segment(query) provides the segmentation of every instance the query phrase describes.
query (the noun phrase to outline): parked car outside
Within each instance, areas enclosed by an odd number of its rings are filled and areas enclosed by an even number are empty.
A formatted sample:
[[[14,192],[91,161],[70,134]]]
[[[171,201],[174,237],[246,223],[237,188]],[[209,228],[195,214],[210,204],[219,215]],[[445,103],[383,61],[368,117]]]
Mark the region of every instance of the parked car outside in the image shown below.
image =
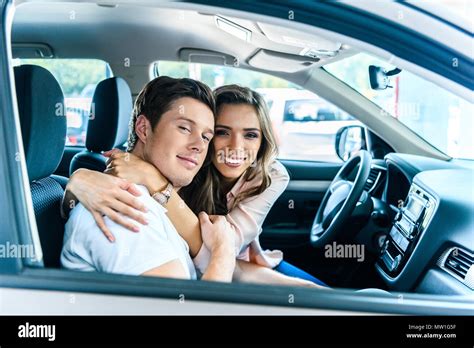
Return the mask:
[[[336,132],[343,127],[353,125],[362,125],[355,118],[310,91],[290,88],[257,89],[265,98],[269,107],[270,115],[279,146],[279,155],[280,159],[321,160],[332,162],[341,162],[340,158],[336,154],[334,147]]]
[[[65,98],[66,111],[67,123],[67,134],[66,145],[71,146],[84,146],[86,137],[87,125],[90,115],[90,110],[92,98],[73,97],[71,98]]]

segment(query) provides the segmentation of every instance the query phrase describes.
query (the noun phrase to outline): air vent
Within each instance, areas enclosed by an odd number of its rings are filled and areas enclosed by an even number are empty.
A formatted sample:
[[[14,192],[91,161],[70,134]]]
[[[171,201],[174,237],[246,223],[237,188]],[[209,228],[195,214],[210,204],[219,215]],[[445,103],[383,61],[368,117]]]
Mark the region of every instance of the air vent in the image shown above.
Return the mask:
[[[474,288],[474,255],[471,253],[459,248],[452,248],[447,251],[442,259],[440,263],[441,268],[455,277],[472,289]]]
[[[464,280],[469,270],[472,266],[474,262],[474,258],[462,250],[457,248],[452,250],[445,261],[445,265],[446,269],[450,270],[456,274]]]
[[[365,185],[364,190],[370,193],[373,191],[382,180],[385,173],[386,169],[377,165],[372,165],[370,173]]]

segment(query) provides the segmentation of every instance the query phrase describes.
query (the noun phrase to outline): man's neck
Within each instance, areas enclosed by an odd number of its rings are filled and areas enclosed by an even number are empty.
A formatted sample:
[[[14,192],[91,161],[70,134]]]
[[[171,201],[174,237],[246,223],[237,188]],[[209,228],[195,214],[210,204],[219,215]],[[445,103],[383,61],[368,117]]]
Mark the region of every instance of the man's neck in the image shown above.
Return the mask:
[[[151,162],[147,160],[147,156],[145,154],[144,147],[142,142],[138,141],[134,148],[129,152],[137,156],[143,160],[149,163]],[[173,187],[173,188],[177,193],[182,188],[180,187]],[[172,182],[167,178],[165,179],[169,181],[167,182]],[[159,168],[156,169],[161,172],[159,169]]]
[[[134,155],[135,155],[145,161],[147,161],[144,154],[144,148],[143,144],[139,141],[138,141],[134,148],[129,152]]]

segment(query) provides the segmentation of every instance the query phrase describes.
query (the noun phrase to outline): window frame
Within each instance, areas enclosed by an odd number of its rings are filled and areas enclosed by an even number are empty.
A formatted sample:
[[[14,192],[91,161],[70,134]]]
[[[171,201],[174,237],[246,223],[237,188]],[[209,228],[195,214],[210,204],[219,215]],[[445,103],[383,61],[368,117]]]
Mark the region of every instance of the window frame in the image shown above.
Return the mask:
[[[11,241],[17,242],[21,231],[34,233],[33,214],[25,163],[21,142],[21,133],[13,83],[13,71],[10,65],[10,29],[13,13],[13,6],[9,1],[0,3],[1,16],[0,21],[0,82],[3,91],[0,95],[0,109],[3,115],[12,115],[13,117],[2,117],[0,135],[4,145],[0,147],[0,168],[5,175],[0,178],[0,203],[4,209],[0,209],[0,216],[3,226],[3,231],[0,235],[0,241],[4,241],[6,237],[11,237]],[[1,286],[19,288],[76,291],[80,289],[78,285],[84,286],[82,290],[101,294],[97,287],[114,285],[116,292],[122,292],[130,295],[156,297],[156,291],[160,291],[159,287],[143,289],[138,293],[128,292],[131,288],[125,285],[127,276],[115,276],[108,281],[98,280],[99,284],[88,284],[84,281],[78,283],[76,278],[72,280],[66,278],[66,271],[46,269],[30,269],[19,274],[24,260],[15,259],[13,262],[0,259]],[[407,294],[402,304],[398,299],[373,301],[373,297],[361,296],[346,293],[348,301],[340,301],[339,305],[347,311],[362,308],[365,312],[381,306],[395,313],[417,313],[426,315],[435,313],[456,314],[470,313],[472,302],[457,298]],[[315,294],[307,289],[295,289],[304,301],[297,305],[306,308],[308,300],[322,309],[335,305],[343,291],[327,292],[321,296],[310,296]],[[330,27],[328,21],[339,24],[346,21],[336,19],[342,16],[330,16],[324,6],[334,6],[330,4],[318,3],[322,10],[318,11],[312,8],[302,14],[303,21],[310,23],[318,23],[323,27]],[[246,11],[255,12],[277,17],[287,13],[274,4],[249,3],[225,3],[227,8],[231,7]],[[219,290],[219,284],[202,283],[201,296],[205,296],[210,293],[216,296],[216,301],[228,300]],[[357,13],[354,15],[345,10],[343,14],[351,22],[364,20],[366,16]],[[265,297],[281,294],[274,286],[269,293],[267,288],[259,287]],[[155,287],[159,279],[137,279],[133,277],[134,283],[140,285],[137,281],[152,282]],[[392,39],[390,35],[380,35],[386,39],[379,46],[387,46]],[[455,72],[452,70],[440,75],[447,76],[451,74],[467,74],[461,69]],[[360,36],[363,28],[371,24],[362,22],[361,27],[353,36]],[[207,4],[223,7],[222,3],[214,1],[206,1]],[[369,31],[369,41],[376,46],[376,41]],[[419,61],[428,54],[422,52],[417,57]],[[344,32],[351,28],[340,26],[339,31]],[[449,50],[443,50],[441,56],[449,56]],[[21,154],[17,161],[12,154]],[[229,289],[233,291],[236,285],[231,284]],[[91,279],[87,274],[82,280]],[[322,19],[319,23],[316,18]],[[438,62],[444,61],[438,58]],[[289,293],[285,290],[285,296]],[[238,296],[238,292],[232,295]],[[435,57],[440,58],[439,54]]]

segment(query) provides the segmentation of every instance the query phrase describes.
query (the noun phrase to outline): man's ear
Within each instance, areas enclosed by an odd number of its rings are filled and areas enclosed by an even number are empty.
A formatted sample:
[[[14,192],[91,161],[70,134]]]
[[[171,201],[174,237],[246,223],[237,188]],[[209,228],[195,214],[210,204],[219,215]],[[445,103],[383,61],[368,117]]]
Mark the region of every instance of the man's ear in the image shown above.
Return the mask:
[[[146,140],[149,138],[151,129],[151,125],[149,120],[143,115],[139,115],[136,121],[135,126],[135,131],[139,139],[144,143],[146,143]]]

